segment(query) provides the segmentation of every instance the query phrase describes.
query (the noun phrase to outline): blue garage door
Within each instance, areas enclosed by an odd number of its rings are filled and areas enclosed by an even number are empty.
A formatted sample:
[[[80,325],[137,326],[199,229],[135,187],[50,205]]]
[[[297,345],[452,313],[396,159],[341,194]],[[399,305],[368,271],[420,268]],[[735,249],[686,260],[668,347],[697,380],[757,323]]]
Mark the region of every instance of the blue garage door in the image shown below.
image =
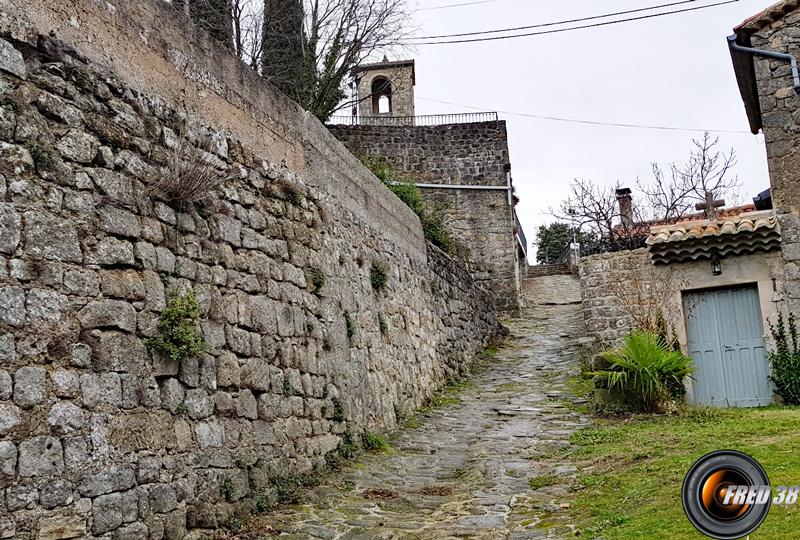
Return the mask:
[[[743,407],[763,406],[772,403],[772,391],[768,377],[769,370],[766,358],[762,319],[757,288],[753,286],[723,289],[684,294],[684,310],[687,320],[688,352],[694,361],[695,371],[693,385],[694,402],[701,405]]]

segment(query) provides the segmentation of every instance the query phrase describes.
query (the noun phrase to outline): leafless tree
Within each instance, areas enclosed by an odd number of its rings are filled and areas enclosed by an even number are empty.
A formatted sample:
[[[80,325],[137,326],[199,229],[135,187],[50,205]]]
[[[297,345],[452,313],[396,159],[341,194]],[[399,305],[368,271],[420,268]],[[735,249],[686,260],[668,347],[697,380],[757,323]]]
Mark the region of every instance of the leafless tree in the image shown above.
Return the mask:
[[[713,211],[713,200],[723,198],[728,205],[734,205],[738,200],[738,189],[741,185],[737,177],[731,174],[731,170],[736,164],[736,154],[732,148],[727,154],[718,149],[719,139],[706,132],[701,139],[692,140],[695,147],[686,163],[681,165],[673,163],[669,166],[669,177],[657,163],[652,163],[653,177],[650,181],[637,181],[638,190],[643,194],[647,212],[651,219],[669,219],[693,213],[698,202],[707,205],[706,209],[709,217]]]
[[[620,217],[619,209],[616,197],[616,187],[608,186],[601,186],[588,179],[576,179],[571,185],[571,195],[555,209],[551,209],[550,213],[560,221],[573,225],[579,229],[593,233],[603,238],[609,238],[612,234],[616,223]]]
[[[337,110],[350,105],[345,87],[353,68],[380,54],[398,50],[399,43],[408,33],[408,16],[405,0],[267,0],[264,19],[265,29],[262,51],[262,74],[275,82],[287,93],[320,119],[326,120]],[[300,39],[290,33],[298,31],[292,21],[297,2],[302,6],[302,26]],[[288,49],[289,54],[272,55],[276,45],[300,43],[301,53]],[[285,17],[289,19],[290,25],[280,24]],[[304,68],[298,74],[297,67],[300,61]]]

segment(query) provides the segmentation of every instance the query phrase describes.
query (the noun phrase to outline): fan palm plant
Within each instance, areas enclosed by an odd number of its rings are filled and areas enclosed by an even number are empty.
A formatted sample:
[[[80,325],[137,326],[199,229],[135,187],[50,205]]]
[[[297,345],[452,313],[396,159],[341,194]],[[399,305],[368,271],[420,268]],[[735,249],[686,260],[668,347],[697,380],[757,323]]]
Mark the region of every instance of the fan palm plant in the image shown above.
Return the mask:
[[[662,339],[653,333],[642,331],[635,331],[626,337],[621,349],[602,352],[601,357],[609,363],[609,367],[602,371],[598,371],[593,374],[605,382],[609,391],[617,396],[634,409],[644,411],[656,411],[670,396],[670,389],[682,384],[685,378],[693,372],[691,359],[679,351],[671,350]]]

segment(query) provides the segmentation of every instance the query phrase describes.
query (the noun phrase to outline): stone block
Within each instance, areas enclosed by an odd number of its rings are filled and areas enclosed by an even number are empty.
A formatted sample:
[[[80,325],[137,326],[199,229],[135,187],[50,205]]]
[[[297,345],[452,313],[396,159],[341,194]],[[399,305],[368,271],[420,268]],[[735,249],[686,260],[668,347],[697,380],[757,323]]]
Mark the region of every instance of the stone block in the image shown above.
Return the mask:
[[[27,317],[30,324],[36,324],[56,322],[60,321],[69,310],[69,301],[66,296],[51,290],[41,289],[32,289],[28,291],[26,302]]]
[[[222,425],[217,421],[213,419],[208,421],[199,422],[194,425],[194,430],[197,442],[201,449],[214,448],[222,447],[224,443],[224,430]]]
[[[18,474],[23,477],[54,476],[60,476],[64,471],[63,448],[59,439],[51,436],[38,436],[21,441],[19,445]]]
[[[78,318],[83,329],[115,327],[128,332],[136,332],[136,312],[132,305],[127,302],[119,300],[96,300],[90,302],[78,312]]]
[[[91,357],[92,351],[89,345],[82,343],[73,344],[70,349],[70,365],[76,367],[85,368],[91,366]]]
[[[0,370],[0,400],[10,400],[13,394],[13,383],[11,375],[5,370]]]
[[[50,374],[51,381],[53,385],[54,392],[57,397],[64,398],[74,398],[78,396],[80,392],[80,381],[78,373],[76,372],[64,369],[57,369]]]
[[[97,296],[99,293],[99,287],[100,283],[97,274],[91,270],[83,269],[70,269],[65,271],[63,281],[64,285],[70,293],[83,296]]]
[[[217,375],[216,373],[217,383],[220,387],[239,387],[240,383],[240,368],[238,358],[234,355],[228,352],[224,352],[216,359]],[[267,386],[268,389],[268,381]]]
[[[236,405],[236,411],[238,416],[253,420],[258,419],[258,404],[255,396],[248,388],[239,392]]]
[[[177,508],[177,499],[175,490],[171,485],[162,483],[148,485],[146,488],[148,492],[148,498],[150,510],[156,513],[165,513],[173,511]]]
[[[95,368],[99,371],[112,371],[143,374],[147,368],[147,350],[144,344],[140,339],[133,335],[115,331],[102,332],[99,338],[93,345],[93,355]]]
[[[0,203],[0,253],[13,254],[19,244],[21,227],[21,217],[12,204],[6,203]]]
[[[66,262],[82,262],[82,252],[74,222],[56,216],[44,211],[37,210],[24,212],[24,225],[23,229],[24,249],[27,255],[37,258],[42,257],[48,259]]]
[[[72,504],[73,500],[74,487],[71,481],[61,479],[57,479],[46,483],[41,487],[39,495],[39,501],[42,506],[49,509]]]
[[[112,237],[108,237],[103,239],[94,246],[87,255],[86,259],[86,263],[108,266],[124,265],[135,266],[135,258],[132,244],[130,242]]]
[[[22,54],[9,43],[8,41],[0,39],[0,70],[4,71],[22,79],[26,79],[27,73],[26,66]]]
[[[89,408],[97,408],[107,406],[117,407],[121,405],[122,401],[122,392],[120,378],[117,373],[110,372],[98,374],[94,373],[89,373],[81,375],[81,388],[83,399],[83,404]]]
[[[206,418],[210,416],[213,412],[213,403],[205,389],[195,388],[186,392],[184,403],[188,416],[195,420]]]
[[[63,401],[53,405],[47,417],[48,424],[55,435],[66,435],[82,429],[85,424],[85,418],[84,411],[72,402],[67,401]]]
[[[46,372],[44,368],[30,366],[26,366],[17,370],[14,375],[15,380],[13,398],[14,402],[21,407],[28,408],[42,402],[46,394]]]
[[[71,129],[56,143],[56,148],[64,159],[82,164],[87,164],[92,162],[97,154],[101,142],[95,137],[89,133],[78,129]]]
[[[161,401],[164,407],[172,413],[177,414],[183,405],[185,398],[185,389],[177,379],[173,378],[164,379],[160,384],[161,392]]]
[[[92,531],[96,536],[113,530],[121,526],[123,522],[123,515],[121,505],[121,495],[118,493],[113,493],[100,496],[93,500],[92,511],[92,516],[93,520]]]
[[[142,233],[141,219],[138,216],[126,210],[111,206],[104,206],[97,211],[99,229],[107,233],[120,236],[136,238],[140,237]]]
[[[84,516],[72,515],[51,514],[42,517],[39,521],[39,530],[37,540],[60,540],[85,537],[87,530]]]
[[[0,441],[0,475],[7,477],[12,477],[16,474],[17,458],[17,449],[13,442],[7,441]],[[0,477],[0,485],[4,485],[3,479]]]
[[[113,298],[121,298],[129,300],[141,300],[145,299],[146,293],[144,284],[138,273],[133,270],[113,270],[101,272],[100,277],[101,291],[105,296]]]
[[[21,287],[13,286],[0,287],[0,321],[12,327],[18,327],[24,325],[26,320],[25,299],[25,292]]]
[[[106,494],[115,492],[128,490],[135,486],[136,481],[133,469],[128,466],[112,466],[96,474],[89,475],[79,484],[78,489],[81,495],[85,497],[95,497]]]

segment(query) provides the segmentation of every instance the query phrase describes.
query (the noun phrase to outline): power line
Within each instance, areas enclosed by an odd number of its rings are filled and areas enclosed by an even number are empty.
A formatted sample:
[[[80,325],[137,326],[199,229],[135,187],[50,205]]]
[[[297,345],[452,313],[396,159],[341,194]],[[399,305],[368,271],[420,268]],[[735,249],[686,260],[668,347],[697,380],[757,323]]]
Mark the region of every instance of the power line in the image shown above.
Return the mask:
[[[743,134],[752,135],[751,131],[739,130],[709,129],[654,125],[597,121],[542,115],[520,112],[497,110],[498,113],[535,119],[577,124],[637,129],[643,129],[667,131],[674,131],[704,133],[705,132],[735,134]],[[489,110],[485,108],[439,100],[417,96],[420,99],[427,101],[470,109],[477,110]]]
[[[448,38],[499,33],[562,25],[593,20],[625,15],[658,9],[699,2],[701,0],[683,0],[675,2],[636,9],[605,14],[573,19],[510,28],[452,34],[423,36],[411,38],[415,40]],[[429,9],[438,9],[436,8],[426,8]],[[482,0],[485,2],[490,0]]]
[[[501,40],[532,36],[558,33],[583,29],[600,27],[641,20],[701,10],[734,3],[736,3],[740,0],[727,0],[720,2],[696,7],[670,11],[616,20],[558,29],[503,36],[498,36],[458,40],[440,41],[404,42],[408,45],[437,45],[466,43]]]
[[[435,10],[451,8],[474,5],[478,4],[491,3],[497,0],[478,0],[476,1],[468,2],[429,7],[425,8],[419,8],[417,11]]]

